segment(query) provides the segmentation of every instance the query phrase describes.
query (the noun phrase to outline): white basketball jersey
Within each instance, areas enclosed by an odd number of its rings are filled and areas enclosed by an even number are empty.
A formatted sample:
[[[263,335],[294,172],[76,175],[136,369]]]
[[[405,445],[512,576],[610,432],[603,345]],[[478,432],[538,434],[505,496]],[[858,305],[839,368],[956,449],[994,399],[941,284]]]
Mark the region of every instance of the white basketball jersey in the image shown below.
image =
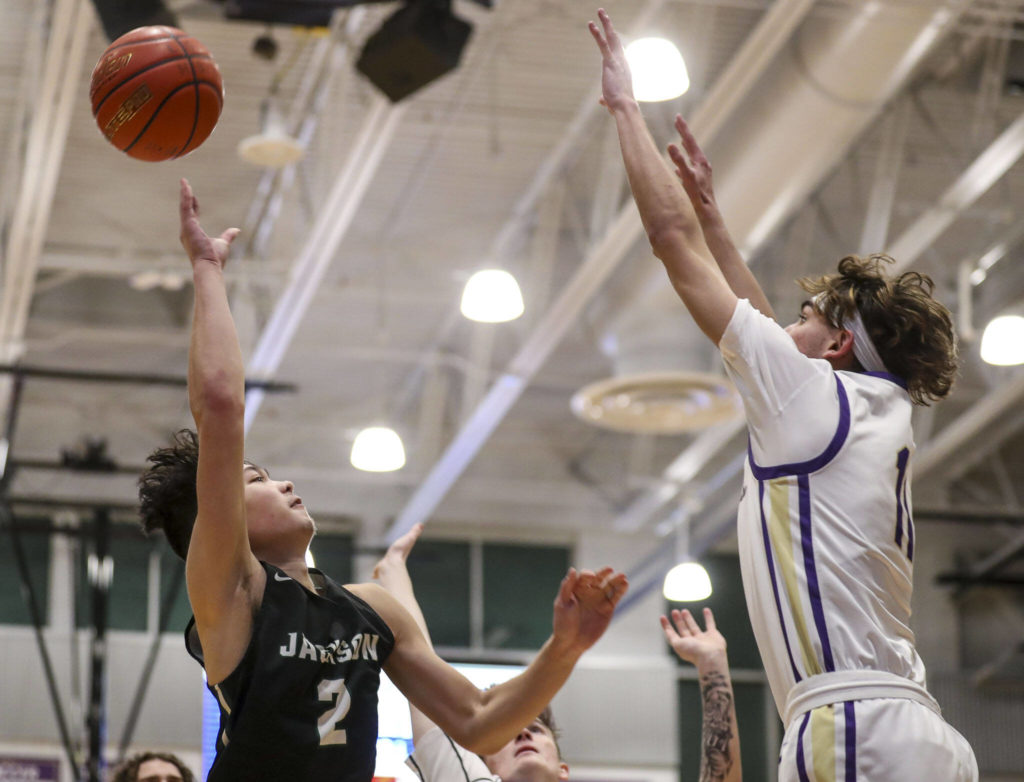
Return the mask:
[[[867,669],[894,673],[924,685],[925,668],[916,652],[910,626],[914,529],[911,513],[910,464],[913,451],[910,398],[898,377],[871,373],[834,372],[827,361],[805,357],[781,327],[741,300],[719,345],[728,371],[744,402],[751,435],[738,518],[738,537],[743,581],[750,619],[780,714],[791,686],[805,678],[823,672]]]

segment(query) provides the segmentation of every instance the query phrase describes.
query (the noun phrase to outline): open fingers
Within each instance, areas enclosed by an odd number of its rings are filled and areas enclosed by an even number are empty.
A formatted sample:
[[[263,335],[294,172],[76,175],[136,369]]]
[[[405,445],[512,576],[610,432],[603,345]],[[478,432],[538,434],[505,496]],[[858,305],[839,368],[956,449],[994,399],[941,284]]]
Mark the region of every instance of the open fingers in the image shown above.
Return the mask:
[[[562,604],[569,604],[573,599],[573,592],[579,579],[577,571],[571,567],[563,579],[560,586],[557,599]]]
[[[604,29],[604,34],[607,42],[607,46],[610,51],[619,51],[622,47],[621,42],[617,32],[614,27],[607,12],[602,7],[598,11],[598,16]]]
[[[717,630],[716,624],[711,607],[704,607],[703,612],[706,631],[710,632]]]
[[[186,178],[180,179],[180,215],[183,220],[194,215],[197,210],[197,204],[192,189]]]
[[[670,158],[675,165],[680,176],[692,171],[691,161],[686,157],[677,145],[673,144],[668,144],[668,151]]]
[[[691,160],[696,161],[704,158],[703,153],[699,146],[695,137],[687,124],[681,115],[677,114],[675,120],[675,126],[685,149]]]
[[[606,598],[615,606],[628,590],[628,579],[626,575],[622,573],[617,573],[604,580],[603,587]]]
[[[591,20],[588,24],[588,28],[596,42],[603,57],[607,59],[610,55],[610,50],[607,42],[596,24]]]
[[[660,618],[660,622],[665,635],[670,644],[681,637],[673,626],[670,620],[666,616],[662,615]]]

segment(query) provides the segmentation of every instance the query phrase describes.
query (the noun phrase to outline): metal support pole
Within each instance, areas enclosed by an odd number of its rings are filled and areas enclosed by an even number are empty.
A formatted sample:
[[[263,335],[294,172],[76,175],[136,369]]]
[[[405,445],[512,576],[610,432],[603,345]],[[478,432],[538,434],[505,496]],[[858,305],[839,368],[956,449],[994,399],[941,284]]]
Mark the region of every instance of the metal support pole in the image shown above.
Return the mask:
[[[89,782],[102,782],[104,769],[103,754],[106,724],[106,690],[105,673],[107,657],[106,637],[108,613],[109,590],[113,575],[113,561],[109,554],[110,528],[110,514],[106,508],[97,508],[94,515],[94,536],[95,550],[88,558],[88,573],[91,597],[93,633],[90,645],[90,690],[87,717],[88,741],[87,771]]]
[[[61,738],[75,782],[79,782],[81,778],[60,698],[52,664],[42,632],[43,622],[34,588],[31,581],[27,562],[17,524],[5,500],[0,502],[0,514],[11,533],[14,554],[21,584],[22,597],[30,614],[38,649]]]
[[[161,604],[157,631],[152,639],[146,661],[127,716],[118,751],[118,763],[124,759],[131,742],[138,719],[158,656],[163,636],[169,622],[171,612],[184,582],[184,563],[176,562],[175,570]]]

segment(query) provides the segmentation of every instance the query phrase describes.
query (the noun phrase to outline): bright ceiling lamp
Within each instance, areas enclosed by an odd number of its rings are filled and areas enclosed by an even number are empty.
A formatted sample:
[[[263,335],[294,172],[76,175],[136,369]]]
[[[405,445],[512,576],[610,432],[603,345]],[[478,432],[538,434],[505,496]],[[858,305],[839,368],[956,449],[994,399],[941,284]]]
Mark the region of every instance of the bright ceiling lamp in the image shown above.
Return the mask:
[[[663,592],[666,599],[676,602],[695,602],[707,599],[713,593],[710,578],[705,568],[697,562],[690,561],[678,564],[669,571],[664,579]]]
[[[695,501],[688,500],[681,503],[673,512],[668,520],[674,529],[674,544],[676,565],[666,573],[663,585],[663,594],[666,599],[675,602],[694,602],[706,600],[712,593],[712,587],[709,575],[704,567],[692,559],[689,552],[689,530],[692,512],[699,506]]]
[[[405,465],[405,452],[400,436],[392,428],[375,426],[365,428],[358,433],[352,447],[350,457],[351,464],[358,469],[370,472],[388,472],[400,469]]]
[[[305,562],[307,567],[314,568],[316,567],[314,556],[312,552],[311,548],[307,548],[305,555]]]
[[[1013,315],[995,317],[986,327],[983,333],[980,348],[981,359],[990,364],[1002,366],[1024,364],[1024,317]]]
[[[637,39],[626,47],[625,53],[632,74],[634,95],[638,101],[655,102],[670,100],[684,94],[689,88],[690,82],[686,66],[682,56],[674,44],[666,39],[653,37]]]
[[[515,277],[506,271],[497,269],[488,269],[475,272],[466,283],[460,305],[461,312],[467,318],[475,321],[493,323],[511,321],[522,315],[524,308],[523,298]]]

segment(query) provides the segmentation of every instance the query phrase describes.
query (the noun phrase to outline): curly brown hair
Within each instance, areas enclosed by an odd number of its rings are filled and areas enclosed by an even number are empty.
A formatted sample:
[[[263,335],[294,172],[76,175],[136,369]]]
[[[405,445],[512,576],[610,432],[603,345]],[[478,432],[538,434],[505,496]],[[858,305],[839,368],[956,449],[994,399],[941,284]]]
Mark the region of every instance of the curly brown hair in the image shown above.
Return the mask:
[[[857,311],[884,364],[891,372],[905,380],[913,403],[926,405],[949,394],[958,370],[958,352],[956,336],[949,310],[932,296],[934,282],[926,275],[910,270],[892,278],[885,274],[884,265],[895,262],[885,254],[873,254],[866,257],[851,255],[840,260],[837,274],[799,280],[800,287],[814,296],[814,306],[834,328],[840,328]]]
[[[184,560],[187,554],[191,536],[197,513],[196,479],[198,467],[198,438],[194,430],[184,429],[175,433],[171,445],[154,451],[148,458],[149,466],[139,479],[140,518],[143,528],[148,534],[161,529],[174,552]]]
[[[178,758],[174,754],[155,752],[143,752],[129,758],[115,769],[110,778],[110,782],[137,782],[139,769],[142,764],[150,760],[161,760],[175,766],[182,778],[183,782],[195,782],[195,778],[190,769]]]

